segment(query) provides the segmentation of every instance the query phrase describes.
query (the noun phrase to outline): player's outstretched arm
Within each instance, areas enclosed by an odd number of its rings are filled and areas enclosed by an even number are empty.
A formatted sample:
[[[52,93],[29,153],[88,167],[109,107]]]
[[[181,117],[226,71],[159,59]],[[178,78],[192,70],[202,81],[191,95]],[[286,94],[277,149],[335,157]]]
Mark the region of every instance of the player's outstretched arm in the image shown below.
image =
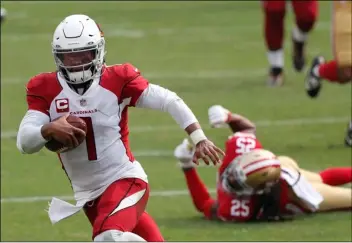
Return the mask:
[[[193,160],[194,163],[198,164],[198,159],[202,159],[208,166],[210,163],[208,159],[208,158],[212,161],[214,165],[216,164],[220,164],[221,160],[218,154],[224,155],[224,152],[213,144],[214,143],[209,140],[208,140],[203,131],[201,128],[200,124],[198,122],[194,122],[185,128],[185,130],[190,137],[192,141],[195,146],[195,151],[194,155]]]
[[[231,113],[231,114],[229,117],[228,124],[233,132],[242,132],[244,131],[254,133],[256,130],[256,128],[253,122],[252,122],[248,119],[245,117],[238,114]]]
[[[224,153],[209,140],[208,140],[203,131],[195,116],[191,110],[179,96],[175,93],[169,90],[154,84],[149,84],[147,88],[143,92],[138,99],[136,103],[136,107],[147,108],[168,112],[179,125],[183,129],[187,132],[195,146],[195,151],[193,159],[193,162],[197,163],[198,159],[202,159],[206,164],[210,163],[209,159],[215,164],[222,162],[219,157],[219,154],[223,155]]]
[[[246,132],[255,133],[256,129],[255,124],[252,122],[247,118],[238,114],[232,113],[230,111],[223,107],[219,105],[215,105],[210,107],[208,111],[209,121],[211,125],[211,126],[216,128],[221,127],[225,125],[228,125],[231,129],[233,133],[240,132]]]
[[[142,108],[146,108],[168,112],[179,125],[183,129],[187,132],[195,146],[195,153],[193,158],[193,162],[197,163],[197,160],[201,158],[207,164],[209,164],[209,159],[215,164],[220,163],[219,154],[224,155],[223,151],[215,146],[205,135],[192,111],[176,93],[157,85],[151,84],[140,74],[139,70],[130,64],[126,63],[127,64],[118,65],[114,66],[117,77],[122,79],[124,85],[121,92],[121,100],[126,100],[129,106],[134,106]]]
[[[187,186],[194,205],[198,211],[203,213],[208,219],[217,219],[217,211],[218,205],[217,201],[211,198],[210,194],[206,186],[198,174],[195,167],[196,167],[192,161],[194,153],[194,147],[192,143],[188,139],[184,139],[182,143],[177,146],[174,151],[174,155],[179,162],[180,162],[180,166],[184,174],[186,181]]]

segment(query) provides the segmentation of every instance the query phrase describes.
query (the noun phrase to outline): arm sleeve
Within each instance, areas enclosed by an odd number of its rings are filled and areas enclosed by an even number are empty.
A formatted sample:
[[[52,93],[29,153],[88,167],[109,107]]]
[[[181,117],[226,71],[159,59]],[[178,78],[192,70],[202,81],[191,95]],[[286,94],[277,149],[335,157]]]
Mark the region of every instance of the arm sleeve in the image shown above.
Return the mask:
[[[190,109],[185,103],[177,94],[157,85],[149,84],[147,88],[145,88],[143,92],[140,96],[136,103],[136,107],[153,109],[158,110],[169,113],[182,129],[186,128],[190,125],[198,121],[193,113]]]
[[[17,136],[17,147],[19,151],[25,154],[29,154],[37,152],[44,146],[47,141],[42,137],[41,130],[42,126],[50,122],[49,116],[42,112],[35,110],[28,110],[21,122]]]

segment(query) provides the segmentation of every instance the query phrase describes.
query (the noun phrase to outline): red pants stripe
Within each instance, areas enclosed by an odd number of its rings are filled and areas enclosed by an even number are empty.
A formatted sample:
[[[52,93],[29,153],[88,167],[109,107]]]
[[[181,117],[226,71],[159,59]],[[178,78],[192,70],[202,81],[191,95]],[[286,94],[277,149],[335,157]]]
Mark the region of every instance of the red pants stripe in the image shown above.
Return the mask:
[[[144,212],[149,198],[149,184],[140,179],[136,178],[127,178],[125,179],[117,180],[108,187],[100,197],[86,204],[84,210],[93,228],[93,239],[99,234],[107,230],[113,230],[113,229],[126,232],[142,233],[141,237],[148,241],[164,241],[156,224],[149,215]]]

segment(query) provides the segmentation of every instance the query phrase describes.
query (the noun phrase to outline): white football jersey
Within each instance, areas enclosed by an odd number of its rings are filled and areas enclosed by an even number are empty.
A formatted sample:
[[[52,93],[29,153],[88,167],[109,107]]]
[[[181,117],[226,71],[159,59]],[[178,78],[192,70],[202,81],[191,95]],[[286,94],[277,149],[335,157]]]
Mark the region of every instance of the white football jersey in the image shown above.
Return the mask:
[[[124,178],[138,178],[147,182],[147,177],[142,167],[134,158],[130,151],[128,142],[127,109],[130,105],[167,112],[172,116],[179,125],[183,129],[196,122],[196,118],[189,108],[177,94],[157,85],[150,84],[140,74],[139,70],[127,63],[122,65],[104,66],[101,77],[95,79],[87,91],[81,95],[72,90],[67,82],[56,72],[39,74],[31,79],[26,86],[28,110],[21,123],[17,140],[17,146],[22,153],[34,153],[39,151],[46,142],[41,133],[42,125],[67,114],[79,117],[85,121],[87,126],[86,138],[83,143],[73,150],[59,154],[62,165],[72,185],[77,205],[73,205],[54,197],[51,202],[48,211],[51,222],[55,223],[76,213],[89,201],[93,200],[100,196],[112,182]]]
[[[81,118],[86,122],[87,128],[86,139],[75,149],[59,154],[59,158],[75,192],[75,197],[78,201],[97,198],[112,182],[122,178],[139,178],[147,182],[147,176],[139,162],[135,160],[130,150],[128,142],[127,107],[134,106],[142,92],[148,86],[148,82],[136,72],[133,66],[126,64],[107,67],[102,76],[97,78],[83,95],[78,94],[70,88],[65,80],[57,73],[42,74],[33,78],[27,86],[27,97],[40,96],[46,101],[47,107],[45,112],[45,105],[37,104],[38,100],[28,101],[29,109],[38,110],[48,114],[52,120],[68,113]]]

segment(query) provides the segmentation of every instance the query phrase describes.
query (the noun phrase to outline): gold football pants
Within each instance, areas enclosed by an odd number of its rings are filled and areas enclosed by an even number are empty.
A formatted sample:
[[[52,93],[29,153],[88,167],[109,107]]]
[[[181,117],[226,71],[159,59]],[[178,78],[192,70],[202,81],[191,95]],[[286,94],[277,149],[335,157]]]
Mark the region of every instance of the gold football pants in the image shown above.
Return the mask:
[[[336,210],[341,209],[352,208],[352,192],[351,188],[346,188],[335,186],[331,186],[323,183],[321,178],[319,174],[305,170],[300,168],[296,161],[289,157],[285,156],[279,156],[278,158],[280,161],[282,166],[291,169],[295,170],[299,170],[301,173],[311,184],[322,196],[324,200],[319,206],[318,212]],[[292,200],[298,203],[302,206],[306,208],[303,202],[297,201],[297,197]]]
[[[337,62],[340,67],[348,67],[352,66],[352,24],[351,26],[352,20],[352,0],[345,1],[333,1],[332,20],[332,40],[334,56]]]

